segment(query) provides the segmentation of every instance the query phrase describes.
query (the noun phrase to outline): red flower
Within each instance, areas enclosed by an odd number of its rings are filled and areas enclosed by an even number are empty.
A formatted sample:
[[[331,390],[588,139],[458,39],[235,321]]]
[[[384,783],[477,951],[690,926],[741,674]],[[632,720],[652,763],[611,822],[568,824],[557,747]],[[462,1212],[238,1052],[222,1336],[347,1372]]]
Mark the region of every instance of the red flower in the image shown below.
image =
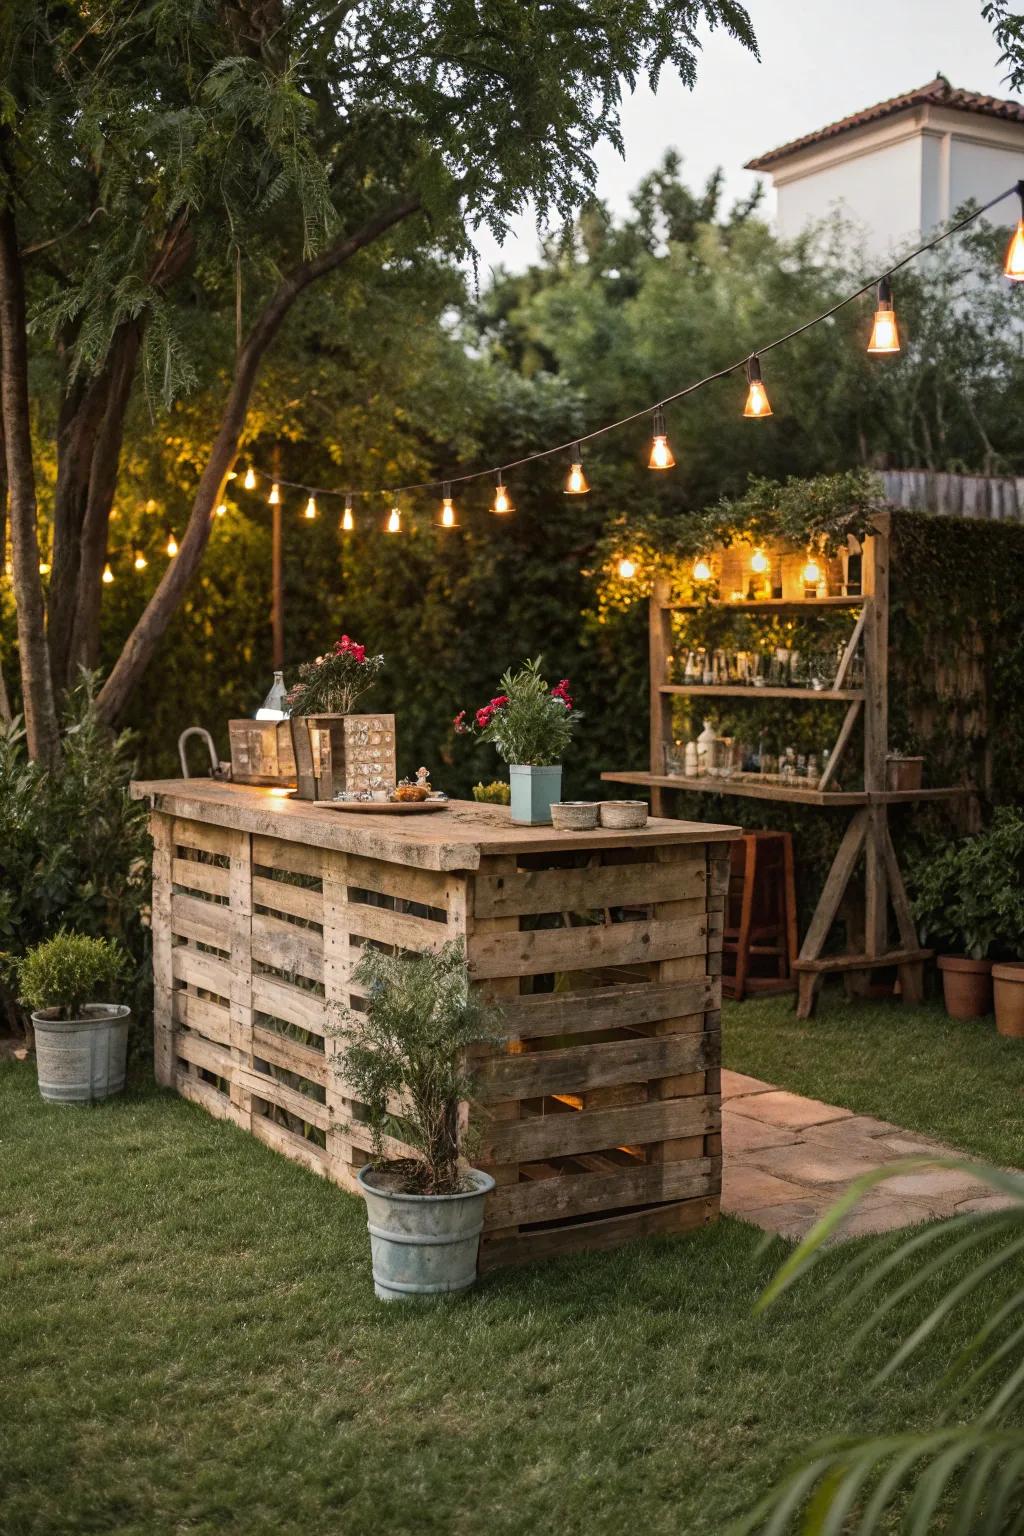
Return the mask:
[[[551,689],[551,696],[564,704],[567,709],[571,710],[573,706],[573,701],[571,696],[568,691],[570,684],[570,680],[566,678],[559,681],[557,685]]]
[[[456,733],[463,734],[468,733],[468,728],[465,723],[466,710],[464,709],[457,713],[453,720],[453,726]]]

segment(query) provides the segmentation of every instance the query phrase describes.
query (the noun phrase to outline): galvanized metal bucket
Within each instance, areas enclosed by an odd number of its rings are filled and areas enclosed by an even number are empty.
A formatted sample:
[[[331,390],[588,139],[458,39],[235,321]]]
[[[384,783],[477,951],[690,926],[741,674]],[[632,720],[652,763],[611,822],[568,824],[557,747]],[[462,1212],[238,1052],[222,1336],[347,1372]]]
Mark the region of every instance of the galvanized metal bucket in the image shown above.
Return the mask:
[[[466,1176],[474,1188],[462,1194],[428,1196],[392,1192],[383,1187],[387,1172],[367,1166],[359,1169],[358,1180],[366,1201],[368,1230],[370,1234],[373,1277],[376,1296],[385,1301],[406,1300],[465,1290],[475,1282],[485,1196],[494,1186],[494,1178],[480,1170],[468,1170]]]
[[[561,801],[562,765],[556,764],[546,766],[510,765],[511,807],[511,818],[514,823],[522,825],[551,825],[551,804]]]
[[[42,1013],[33,1013],[38,1081],[41,1097],[50,1103],[82,1104],[106,1098],[123,1090],[125,1082],[127,1038],[131,1008],[124,1005],[86,1004],[84,1017],[74,1020],[59,1020]]]

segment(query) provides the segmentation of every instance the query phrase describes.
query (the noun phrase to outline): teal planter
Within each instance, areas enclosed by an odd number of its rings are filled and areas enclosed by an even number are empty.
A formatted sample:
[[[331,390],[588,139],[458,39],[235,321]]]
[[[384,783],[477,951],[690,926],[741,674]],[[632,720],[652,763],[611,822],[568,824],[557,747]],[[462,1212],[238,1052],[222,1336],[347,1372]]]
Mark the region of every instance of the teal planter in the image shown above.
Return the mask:
[[[466,1177],[475,1186],[464,1194],[427,1196],[392,1192],[386,1188],[387,1172],[367,1166],[360,1169],[357,1177],[366,1201],[375,1294],[383,1301],[415,1299],[465,1290],[475,1282],[485,1197],[496,1181],[482,1170],[469,1169]]]
[[[510,765],[511,805],[511,818],[514,823],[522,825],[551,825],[551,804],[561,801],[562,765],[546,766]]]

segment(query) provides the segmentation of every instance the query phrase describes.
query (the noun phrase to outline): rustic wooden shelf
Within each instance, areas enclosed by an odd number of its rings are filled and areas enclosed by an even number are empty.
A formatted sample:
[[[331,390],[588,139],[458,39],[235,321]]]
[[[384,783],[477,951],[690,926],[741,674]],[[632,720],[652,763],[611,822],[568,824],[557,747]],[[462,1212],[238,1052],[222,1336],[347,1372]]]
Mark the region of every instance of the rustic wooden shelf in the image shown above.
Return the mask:
[[[864,595],[851,595],[809,599],[782,599],[736,600],[714,599],[704,603],[690,602],[669,602],[658,605],[665,611],[700,611],[705,608],[730,609],[739,612],[766,612],[783,609],[798,610],[802,609],[851,608],[861,606],[865,600]]]
[[[851,702],[864,700],[864,690],[819,690],[789,687],[744,685],[662,684],[657,691],[667,695],[682,695],[777,699],[782,698],[804,699],[818,701],[840,701]]]
[[[750,798],[818,806],[859,807],[869,804],[869,795],[862,791],[825,791],[772,784],[745,783],[735,779],[692,778],[676,775],[661,775],[638,771],[610,771],[602,773],[602,780],[655,788]]]

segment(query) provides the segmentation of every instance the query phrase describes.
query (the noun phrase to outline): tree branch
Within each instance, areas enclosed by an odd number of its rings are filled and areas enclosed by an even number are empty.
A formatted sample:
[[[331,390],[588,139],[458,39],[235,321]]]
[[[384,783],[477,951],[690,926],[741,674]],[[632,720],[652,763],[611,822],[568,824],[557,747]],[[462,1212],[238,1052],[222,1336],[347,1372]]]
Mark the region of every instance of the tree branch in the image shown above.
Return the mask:
[[[189,519],[176,559],[169,566],[126,642],[97,699],[98,714],[108,723],[114,723],[142,676],[200,566],[210,532],[211,519],[235,459],[250,400],[262,360],[293,304],[308,287],[352,258],[422,208],[419,196],[409,195],[379,213],[355,233],[341,237],[316,257],[297,265],[286,275],[259,313],[237,357],[233,380],[223,409],[219,428],[197,487]]]

